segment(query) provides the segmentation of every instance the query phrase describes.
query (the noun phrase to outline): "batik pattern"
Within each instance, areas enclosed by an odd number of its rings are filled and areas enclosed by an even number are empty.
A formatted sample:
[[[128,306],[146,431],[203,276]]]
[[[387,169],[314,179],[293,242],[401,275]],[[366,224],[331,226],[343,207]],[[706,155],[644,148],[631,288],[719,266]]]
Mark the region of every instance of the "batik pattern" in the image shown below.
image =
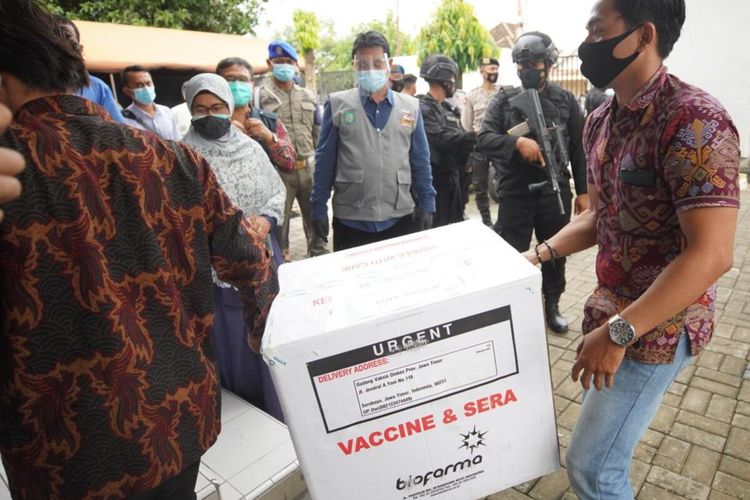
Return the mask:
[[[677,220],[680,212],[701,207],[739,207],[739,141],[737,131],[725,110],[713,97],[667,73],[666,68],[662,68],[629,104],[619,109],[611,102],[598,108],[587,122],[584,135],[588,166],[588,182],[596,187],[598,193],[597,226],[598,253],[596,264],[598,287],[585,305],[583,329],[586,333],[602,324],[644,293],[669,263],[681,253],[687,243]],[[627,357],[646,363],[669,363],[673,360],[680,334],[684,329],[690,337],[692,354],[697,356],[708,343],[713,332],[715,286],[709,289],[687,309],[643,336],[639,344],[627,351]]]
[[[20,199],[4,207],[7,216],[0,227],[0,254],[2,330],[0,334],[0,448],[14,498],[121,498],[151,489],[195,463],[215,440],[220,428],[220,395],[210,334],[213,316],[211,267],[240,290],[244,298],[250,340],[257,343],[278,284],[264,244],[221,190],[205,159],[187,147],[107,120],[98,106],[72,95],[34,100],[18,111],[10,131],[0,142],[24,154],[28,167],[20,177],[24,192]]]

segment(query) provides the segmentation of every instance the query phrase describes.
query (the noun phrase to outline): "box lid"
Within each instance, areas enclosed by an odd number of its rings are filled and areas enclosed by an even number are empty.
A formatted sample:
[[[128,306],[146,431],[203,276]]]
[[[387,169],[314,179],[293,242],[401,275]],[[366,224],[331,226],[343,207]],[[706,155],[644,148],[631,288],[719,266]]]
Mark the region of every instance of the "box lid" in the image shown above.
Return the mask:
[[[536,280],[538,288],[541,278],[540,272],[492,230],[477,220],[473,220],[284,265],[279,268],[280,292],[271,309],[263,340],[264,351],[329,332],[351,327],[368,321],[418,307],[529,279]]]

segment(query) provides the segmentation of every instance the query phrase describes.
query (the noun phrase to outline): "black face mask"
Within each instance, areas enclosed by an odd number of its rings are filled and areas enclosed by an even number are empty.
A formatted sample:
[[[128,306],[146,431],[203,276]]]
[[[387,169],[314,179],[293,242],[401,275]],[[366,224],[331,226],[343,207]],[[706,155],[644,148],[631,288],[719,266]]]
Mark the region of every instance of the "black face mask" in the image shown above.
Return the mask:
[[[401,92],[404,87],[404,83],[405,82],[396,80],[397,81],[391,81],[391,87],[392,91],[397,92]]]
[[[456,87],[454,83],[446,82],[442,82],[441,85],[443,88],[445,92],[445,97],[449,99],[450,98],[451,98],[455,95]]]
[[[580,68],[583,75],[596,87],[601,88],[605,87],[609,84],[620,74],[637,58],[640,53],[638,50],[633,54],[627,58],[621,59],[616,58],[613,54],[615,47],[641,26],[636,27],[621,35],[604,41],[588,43],[584,42],[579,46],[578,53],[582,63]]]
[[[224,136],[229,132],[231,125],[231,121],[228,119],[211,115],[210,115],[192,119],[192,124],[198,134],[209,140],[216,140]]]
[[[487,74],[487,81],[489,81],[491,83],[496,83],[498,79],[498,74],[496,73],[490,73],[492,74]]]
[[[521,81],[523,88],[528,89],[536,89],[544,82],[546,75],[546,69],[541,69],[541,70],[533,68],[526,67],[521,69],[518,73],[518,75]]]

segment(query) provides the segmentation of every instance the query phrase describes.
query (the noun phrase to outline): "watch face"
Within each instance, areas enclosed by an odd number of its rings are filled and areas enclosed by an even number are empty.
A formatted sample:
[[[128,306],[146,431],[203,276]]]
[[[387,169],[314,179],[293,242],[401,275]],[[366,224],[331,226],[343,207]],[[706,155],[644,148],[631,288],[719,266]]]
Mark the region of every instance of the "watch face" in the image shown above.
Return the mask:
[[[619,345],[625,346],[631,343],[636,335],[633,328],[631,325],[621,318],[618,318],[609,324],[610,336],[613,341]]]

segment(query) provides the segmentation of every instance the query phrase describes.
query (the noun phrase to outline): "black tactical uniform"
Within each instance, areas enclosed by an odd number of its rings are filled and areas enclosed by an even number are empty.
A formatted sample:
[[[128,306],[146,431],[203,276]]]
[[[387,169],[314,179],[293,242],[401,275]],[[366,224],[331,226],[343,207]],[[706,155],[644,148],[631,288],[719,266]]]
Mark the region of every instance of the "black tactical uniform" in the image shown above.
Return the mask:
[[[508,100],[524,90],[520,88],[502,88],[488,106],[479,136],[479,149],[491,160],[497,171],[499,200],[498,217],[495,228],[499,235],[520,252],[528,250],[533,230],[538,241],[549,239],[570,221],[571,212],[570,172],[565,164],[558,179],[566,214],[560,215],[557,200],[550,187],[538,192],[529,191],[529,184],[546,181],[546,173],[542,168],[523,159],[515,148],[518,138],[507,134],[509,129],[525,120],[518,111],[511,109]],[[582,143],[583,116],[579,104],[573,95],[556,84],[547,81],[544,73],[539,96],[547,126],[563,125],[563,136],[573,170],[575,189],[578,194],[586,193],[586,163]],[[543,290],[548,325],[557,333],[567,332],[567,323],[559,314],[558,301],[565,288],[565,259],[559,259],[552,263],[542,264]],[[529,33],[520,37],[513,52],[514,62],[545,60],[545,74],[556,60],[556,50],[550,39],[543,34]]]
[[[447,101],[438,102],[431,94],[420,96],[420,107],[429,144],[433,181],[433,185],[437,192],[435,213],[433,227],[441,226],[462,221],[464,206],[461,182],[461,172],[465,170],[468,158],[476,142],[476,134],[463,129],[460,120],[460,112]],[[446,94],[449,98],[455,90],[455,76],[457,72],[457,66],[453,60],[443,55],[431,55],[424,61],[419,75],[430,83],[441,85],[446,90]]]

